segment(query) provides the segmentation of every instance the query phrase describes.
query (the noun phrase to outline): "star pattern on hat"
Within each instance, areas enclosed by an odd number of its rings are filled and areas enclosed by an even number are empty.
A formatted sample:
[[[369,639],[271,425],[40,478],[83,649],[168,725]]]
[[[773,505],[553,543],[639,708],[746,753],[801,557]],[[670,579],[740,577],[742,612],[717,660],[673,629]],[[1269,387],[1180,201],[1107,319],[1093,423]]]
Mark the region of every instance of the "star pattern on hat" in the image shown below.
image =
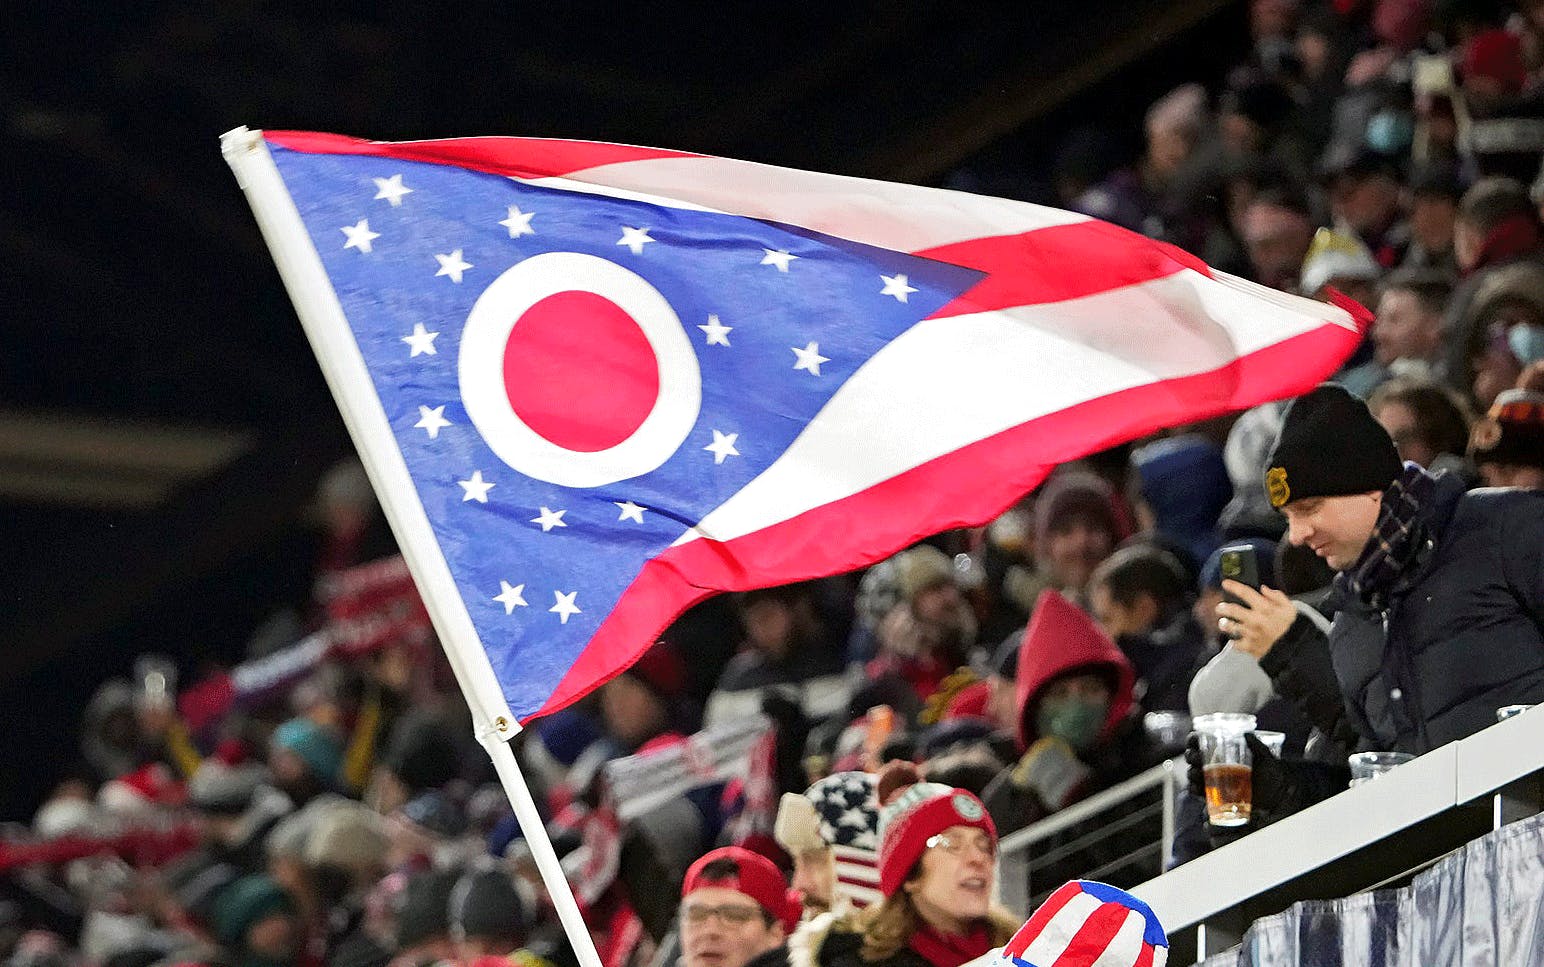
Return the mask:
[[[806,793],[815,806],[820,819],[820,834],[829,844],[869,850],[877,850],[877,804],[873,777],[865,773],[850,772],[836,774],[818,783]]]

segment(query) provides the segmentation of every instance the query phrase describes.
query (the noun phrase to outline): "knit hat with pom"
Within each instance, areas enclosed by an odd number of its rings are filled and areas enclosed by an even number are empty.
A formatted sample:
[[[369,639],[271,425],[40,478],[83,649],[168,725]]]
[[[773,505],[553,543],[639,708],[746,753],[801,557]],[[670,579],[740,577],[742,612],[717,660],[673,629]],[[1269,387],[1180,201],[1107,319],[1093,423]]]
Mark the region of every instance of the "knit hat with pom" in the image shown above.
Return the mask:
[[[929,839],[954,826],[969,826],[984,831],[996,842],[996,828],[980,799],[967,791],[938,783],[923,782],[915,766],[906,762],[892,762],[880,774],[876,792],[880,801],[879,828],[880,844],[879,853],[880,891],[887,897],[893,896],[905,882],[927,848]]]

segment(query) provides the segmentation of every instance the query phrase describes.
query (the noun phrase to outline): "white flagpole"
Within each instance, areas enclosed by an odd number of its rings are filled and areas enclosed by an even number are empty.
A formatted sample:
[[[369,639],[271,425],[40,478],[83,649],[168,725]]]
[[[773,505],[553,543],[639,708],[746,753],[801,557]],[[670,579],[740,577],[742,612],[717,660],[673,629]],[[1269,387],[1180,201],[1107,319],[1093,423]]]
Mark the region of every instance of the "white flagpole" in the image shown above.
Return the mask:
[[[508,742],[519,730],[431,528],[339,300],[296,207],[260,134],[241,126],[221,136],[221,149],[247,198],[387,518],[396,536],[472,714],[478,740],[489,753],[581,967],[602,967],[594,945]]]

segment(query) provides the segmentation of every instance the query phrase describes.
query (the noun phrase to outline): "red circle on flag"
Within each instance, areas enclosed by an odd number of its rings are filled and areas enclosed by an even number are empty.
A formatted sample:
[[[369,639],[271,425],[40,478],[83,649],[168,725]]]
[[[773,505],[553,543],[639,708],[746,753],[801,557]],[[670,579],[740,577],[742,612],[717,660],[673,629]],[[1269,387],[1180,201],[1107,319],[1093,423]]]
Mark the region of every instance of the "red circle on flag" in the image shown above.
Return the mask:
[[[660,384],[659,364],[651,344],[634,319],[616,303],[594,292],[567,290],[538,300],[517,319],[505,346],[503,362],[504,387],[514,413],[542,438],[572,451],[595,452],[610,449],[633,435],[648,417],[658,399]]]

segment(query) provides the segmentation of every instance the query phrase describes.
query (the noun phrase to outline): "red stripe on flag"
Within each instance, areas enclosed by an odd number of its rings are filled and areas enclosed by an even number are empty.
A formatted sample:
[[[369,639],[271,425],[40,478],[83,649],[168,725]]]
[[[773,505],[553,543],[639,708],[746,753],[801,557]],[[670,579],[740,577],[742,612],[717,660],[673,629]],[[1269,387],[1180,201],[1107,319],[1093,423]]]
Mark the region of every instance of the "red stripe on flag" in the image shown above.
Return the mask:
[[[1152,967],[1154,960],[1154,947],[1150,944],[1144,942],[1141,947],[1136,960],[1133,962],[1132,967]]]
[[[1128,908],[1115,903],[1105,903],[1093,910],[1073,936],[1062,954],[1047,967],[1085,967],[1096,962],[1106,951],[1114,938],[1131,913]]]
[[[1209,277],[1212,271],[1203,261],[1178,248],[1099,220],[1091,220],[1010,235],[974,239],[912,253],[918,256],[988,272],[988,276],[933,314],[935,318],[1066,300],[1152,280],[1190,269]]]
[[[1074,898],[1083,892],[1078,883],[1074,881],[1065,884],[1044,901],[1024,925],[1016,932],[1014,936],[1004,948],[1005,952],[1015,957],[1022,958],[1030,943],[1043,932],[1050,920],[1058,913]]]
[[[263,131],[263,138],[271,144],[306,153],[363,155],[456,166],[492,174],[525,178],[556,177],[603,165],[631,161],[683,157],[702,157],[693,153],[598,142],[508,137],[481,137],[412,142],[378,142],[325,133],[300,131]]]
[[[1331,323],[1200,374],[1156,382],[1085,402],[1020,425],[937,458],[851,496],[727,542],[698,540],[669,549],[644,566],[542,708],[525,720],[554,712],[576,701],[634,662],[671,622],[693,604],[717,592],[745,590],[845,572],[870,564],[943,529],[987,522],[1042,481],[1056,465],[1169,426],[1202,420],[1271,400],[1305,393],[1331,375],[1359,344],[1360,334]],[[862,544],[855,544],[845,535],[861,530]]]

